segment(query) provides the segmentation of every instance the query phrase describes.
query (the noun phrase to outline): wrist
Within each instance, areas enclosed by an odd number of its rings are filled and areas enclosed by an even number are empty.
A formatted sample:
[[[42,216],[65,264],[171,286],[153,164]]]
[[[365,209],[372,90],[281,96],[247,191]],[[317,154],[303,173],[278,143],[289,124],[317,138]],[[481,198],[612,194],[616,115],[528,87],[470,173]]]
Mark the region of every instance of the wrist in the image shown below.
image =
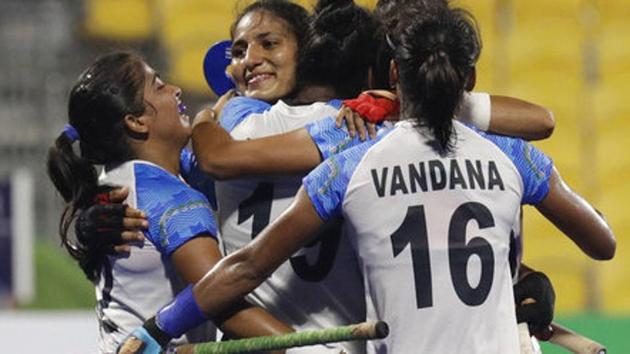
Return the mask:
[[[177,338],[189,330],[199,325],[207,320],[205,315],[197,303],[193,295],[193,286],[189,285],[181,292],[167,305],[159,311],[155,318],[155,322],[157,327],[171,338]]]
[[[156,322],[156,317],[152,317],[144,323],[142,327],[146,330],[151,337],[161,346],[159,347],[165,348],[173,337],[172,337],[161,329]]]
[[[477,92],[465,92],[462,100],[458,117],[462,121],[470,123],[481,130],[486,131],[489,129],[491,118],[491,101],[489,93]]]

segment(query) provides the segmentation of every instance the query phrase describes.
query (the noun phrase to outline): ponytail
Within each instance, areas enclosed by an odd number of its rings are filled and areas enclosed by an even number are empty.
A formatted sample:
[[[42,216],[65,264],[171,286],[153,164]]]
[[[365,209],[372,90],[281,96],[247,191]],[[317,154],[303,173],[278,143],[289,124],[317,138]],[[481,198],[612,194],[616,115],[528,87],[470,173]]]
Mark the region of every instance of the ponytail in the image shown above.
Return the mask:
[[[416,80],[421,84],[420,91],[424,92],[425,96],[423,100],[423,104],[419,105],[417,117],[423,117],[426,121],[435,138],[438,142],[441,149],[448,152],[452,147],[452,138],[453,131],[452,120],[464,91],[464,85],[456,70],[451,63],[449,55],[443,50],[437,49],[426,58],[425,62],[421,65],[416,74]]]
[[[59,233],[62,244],[73,258],[77,260],[89,280],[95,281],[99,275],[101,261],[85,247],[79,243],[70,240],[68,232],[73,221],[78,211],[92,204],[97,192],[97,172],[93,165],[83,158],[76,155],[72,146],[73,140],[64,132],[55,141],[54,145],[48,149],[47,169],[49,177],[67,204],[62,214],[59,226]]]
[[[397,40],[390,40],[394,46],[396,62],[399,70],[399,79],[404,105],[403,110],[406,115],[417,120],[418,126],[428,127],[443,153],[450,151],[453,146],[453,128],[452,121],[472,73],[479,54],[480,44],[472,16],[464,10],[443,8],[437,8],[432,11],[425,10],[413,17],[413,21],[400,20]]]

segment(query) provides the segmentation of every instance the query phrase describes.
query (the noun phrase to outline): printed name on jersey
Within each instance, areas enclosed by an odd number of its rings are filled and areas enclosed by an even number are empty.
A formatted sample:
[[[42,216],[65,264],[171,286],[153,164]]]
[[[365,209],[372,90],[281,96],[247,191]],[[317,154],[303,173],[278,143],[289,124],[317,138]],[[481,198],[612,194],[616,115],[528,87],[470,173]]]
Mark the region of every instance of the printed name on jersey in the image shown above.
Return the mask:
[[[451,190],[458,189],[501,190],[505,189],[504,183],[495,161],[469,160],[459,161],[453,158],[448,162],[436,159],[409,164],[405,167],[398,165],[371,169],[372,182],[379,197],[394,196],[399,193],[404,194],[442,190],[447,188]]]

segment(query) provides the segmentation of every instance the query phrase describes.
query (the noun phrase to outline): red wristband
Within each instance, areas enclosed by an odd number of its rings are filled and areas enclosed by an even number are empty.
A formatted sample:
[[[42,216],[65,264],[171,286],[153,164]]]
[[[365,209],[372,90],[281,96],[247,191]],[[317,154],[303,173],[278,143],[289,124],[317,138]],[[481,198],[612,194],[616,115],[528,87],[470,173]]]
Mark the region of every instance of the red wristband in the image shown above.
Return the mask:
[[[398,101],[394,101],[386,98],[375,97],[367,93],[362,93],[357,98],[345,100],[342,103],[363,117],[367,121],[373,123],[379,123],[392,114],[398,113],[399,109]]]

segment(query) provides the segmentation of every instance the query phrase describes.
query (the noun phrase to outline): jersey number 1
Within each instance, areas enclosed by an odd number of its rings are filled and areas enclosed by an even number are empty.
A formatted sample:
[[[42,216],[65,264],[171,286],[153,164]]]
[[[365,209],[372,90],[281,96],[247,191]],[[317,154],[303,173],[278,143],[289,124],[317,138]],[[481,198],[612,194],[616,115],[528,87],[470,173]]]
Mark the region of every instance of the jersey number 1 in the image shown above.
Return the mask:
[[[340,239],[341,229],[341,221],[335,221],[324,226],[319,237],[315,238],[315,241],[305,247],[312,247],[318,244],[320,245],[319,253],[317,259],[312,263],[303,255],[290,258],[290,264],[297,275],[302,279],[306,281],[317,282],[323,280],[329,273],[334,263]],[[253,193],[239,205],[238,214],[238,225],[253,217],[251,238],[254,239],[270,222],[271,209],[273,198],[274,185],[271,183],[259,183]]]
[[[468,202],[459,206],[454,212],[450,222],[448,234],[448,255],[451,280],[456,293],[462,302],[470,306],[476,306],[482,304],[486,299],[491,289],[494,272],[494,255],[490,243],[482,237],[473,237],[466,243],[466,226],[470,220],[474,220],[478,223],[479,229],[494,227],[494,219],[489,209],[482,204],[475,202]],[[423,205],[416,205],[408,208],[404,221],[391,236],[393,255],[397,256],[410,244],[414,274],[417,308],[424,308],[433,306],[430,257],[425,213]],[[467,265],[469,260],[472,255],[477,255],[481,260],[481,274],[479,282],[476,287],[471,286],[468,280]]]

